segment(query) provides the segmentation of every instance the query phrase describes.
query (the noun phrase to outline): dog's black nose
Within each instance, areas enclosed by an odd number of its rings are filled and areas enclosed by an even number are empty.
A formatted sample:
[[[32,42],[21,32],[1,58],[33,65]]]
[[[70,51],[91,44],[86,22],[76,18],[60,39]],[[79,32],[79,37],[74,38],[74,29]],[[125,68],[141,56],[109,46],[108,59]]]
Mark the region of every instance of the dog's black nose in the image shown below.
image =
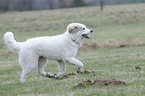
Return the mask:
[[[91,34],[93,31],[94,30],[90,30]]]

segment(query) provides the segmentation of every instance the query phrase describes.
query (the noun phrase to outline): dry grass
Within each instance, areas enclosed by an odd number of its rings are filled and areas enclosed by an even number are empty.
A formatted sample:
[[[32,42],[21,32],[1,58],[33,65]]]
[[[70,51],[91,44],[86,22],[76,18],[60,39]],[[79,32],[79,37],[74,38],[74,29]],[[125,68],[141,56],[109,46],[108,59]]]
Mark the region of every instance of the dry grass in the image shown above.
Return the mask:
[[[117,48],[128,47],[143,46],[145,45],[145,42],[141,41],[138,39],[127,39],[129,40],[119,42],[113,39],[108,39],[104,41],[105,42],[100,43],[96,41],[89,42],[85,43],[81,46],[81,49],[95,49],[110,48]]]
[[[0,50],[0,56],[2,56],[7,54],[11,54],[13,53],[9,50]]]

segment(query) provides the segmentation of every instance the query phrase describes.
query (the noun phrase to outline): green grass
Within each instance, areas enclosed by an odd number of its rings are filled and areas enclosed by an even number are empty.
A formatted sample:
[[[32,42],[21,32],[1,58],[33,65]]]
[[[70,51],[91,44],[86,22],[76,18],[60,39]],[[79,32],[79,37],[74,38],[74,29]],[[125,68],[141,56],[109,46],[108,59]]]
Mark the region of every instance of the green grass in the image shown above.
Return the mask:
[[[17,54],[13,53],[7,52],[7,48],[4,44],[3,39],[3,35],[6,31],[10,31],[14,32],[17,41],[23,41],[29,38],[39,36],[51,35],[55,35],[60,34],[64,32],[67,25],[72,22],[77,22],[84,23],[88,27],[94,30],[94,32],[91,36],[91,40],[83,40],[83,42],[90,42],[95,41],[102,42],[110,38],[114,39],[117,41],[124,41],[130,38],[136,38],[144,42],[145,42],[145,26],[144,28],[145,20],[145,4],[136,4],[131,5],[124,5],[110,6],[106,6],[103,12],[99,10],[99,7],[88,7],[74,8],[51,10],[39,11],[17,12],[8,12],[0,14],[0,77],[0,96],[24,96],[22,95],[30,96],[78,96],[144,96],[145,94],[145,57],[145,48],[144,46],[120,48],[89,49],[83,50],[80,49],[76,57],[84,63],[84,69],[91,71],[95,71],[96,76],[86,75],[79,75],[73,76],[67,79],[59,80],[54,80],[46,78],[39,76],[36,72],[29,76],[26,83],[22,84],[19,80],[20,76],[22,70],[18,63],[18,58]],[[90,79],[92,80],[97,79],[111,79],[116,78],[123,81],[127,82],[127,86],[107,86],[93,87],[88,85],[83,88],[72,89],[72,86],[74,86],[78,83]],[[55,61],[49,61],[44,70],[54,73],[58,72],[57,65]],[[67,73],[74,72],[78,69],[74,66],[67,66]],[[134,66],[140,66],[143,70],[136,70]]]

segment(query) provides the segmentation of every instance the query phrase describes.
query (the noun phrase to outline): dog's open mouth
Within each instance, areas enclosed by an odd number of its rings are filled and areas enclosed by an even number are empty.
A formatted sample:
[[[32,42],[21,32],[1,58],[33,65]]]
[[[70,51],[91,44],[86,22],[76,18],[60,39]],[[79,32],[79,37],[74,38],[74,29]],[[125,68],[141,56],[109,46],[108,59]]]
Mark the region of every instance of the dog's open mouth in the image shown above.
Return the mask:
[[[81,35],[85,38],[90,39],[90,36],[87,34],[86,34]]]

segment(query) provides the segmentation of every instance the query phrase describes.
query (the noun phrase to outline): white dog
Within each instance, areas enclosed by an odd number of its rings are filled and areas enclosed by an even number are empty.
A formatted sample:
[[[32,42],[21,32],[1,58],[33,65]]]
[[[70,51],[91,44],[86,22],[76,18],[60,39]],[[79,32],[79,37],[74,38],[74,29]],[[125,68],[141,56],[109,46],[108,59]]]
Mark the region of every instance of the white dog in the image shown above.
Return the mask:
[[[66,64],[76,65],[78,68],[77,72],[81,72],[83,69],[83,63],[80,61],[74,58],[76,56],[78,48],[81,45],[83,37],[88,39],[91,38],[87,35],[90,34],[94,31],[90,29],[87,29],[85,25],[78,23],[72,23],[68,25],[67,30],[64,34],[59,35],[55,36],[48,36],[32,38],[24,42],[16,42],[14,38],[14,36],[12,32],[6,32],[4,36],[4,40],[9,49],[14,52],[17,52],[19,56],[19,63],[21,66],[23,70],[21,76],[21,81],[22,83],[26,81],[27,76],[34,72],[38,65],[38,73],[43,76],[47,77],[52,78],[58,77],[66,73]],[[54,60],[58,62],[58,67],[60,72],[54,75],[53,75],[48,72],[44,72],[44,68],[47,63],[48,60]]]

